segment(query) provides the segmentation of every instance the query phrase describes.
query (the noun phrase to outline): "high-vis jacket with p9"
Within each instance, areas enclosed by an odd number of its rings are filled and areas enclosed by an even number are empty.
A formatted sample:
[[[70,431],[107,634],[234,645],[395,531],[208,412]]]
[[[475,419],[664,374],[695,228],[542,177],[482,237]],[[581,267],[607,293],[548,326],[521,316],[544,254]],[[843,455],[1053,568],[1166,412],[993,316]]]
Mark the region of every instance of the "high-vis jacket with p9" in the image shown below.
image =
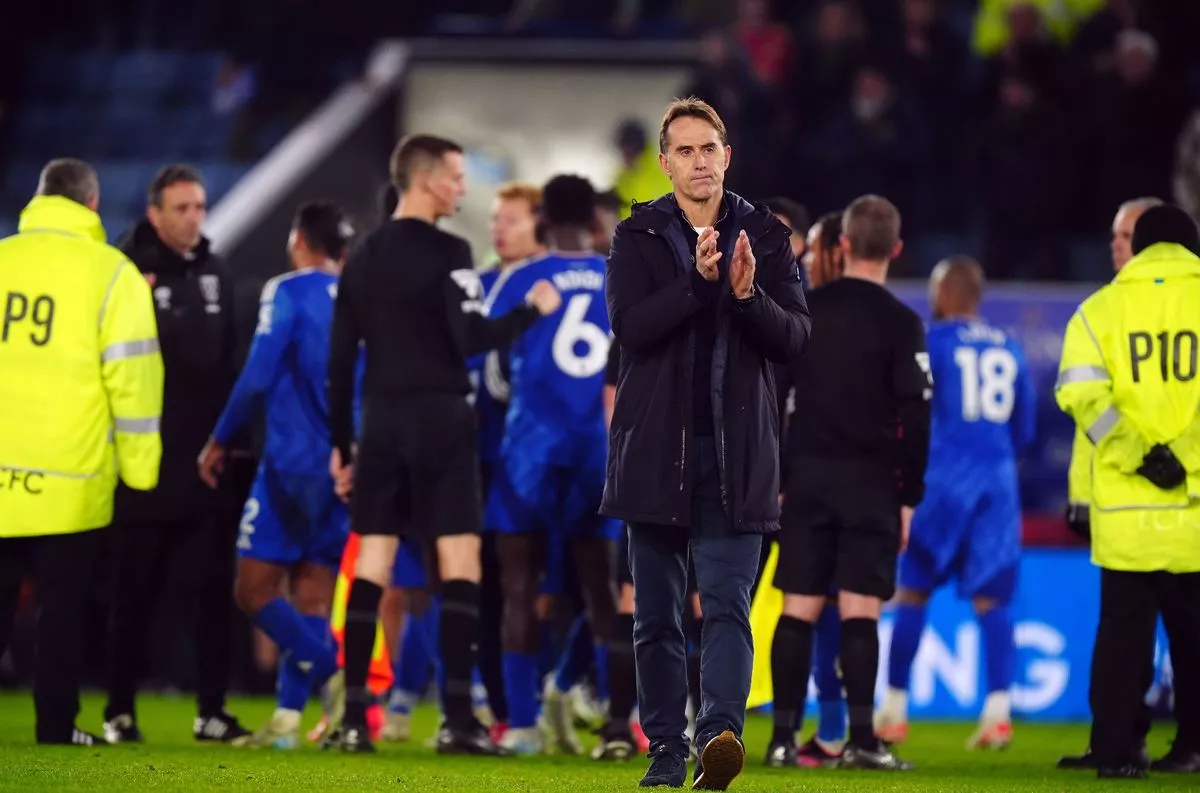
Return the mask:
[[[74,533],[107,526],[111,520],[117,475],[132,488],[147,490],[157,485],[161,451],[158,424],[162,405],[163,371],[150,286],[123,254],[107,244],[98,214],[66,197],[34,197],[20,217],[19,233],[0,242],[0,538]]]
[[[1131,260],[1110,283],[1084,302],[1068,324],[1056,389],[1057,404],[1072,417],[1094,446],[1091,464],[1091,525],[1093,562],[1105,568],[1124,571],[1200,572],[1200,328],[1200,259],[1181,246],[1164,243],[1149,247]],[[1162,490],[1137,472],[1145,456],[1155,444],[1167,444],[1187,469],[1187,483],[1171,490]]]

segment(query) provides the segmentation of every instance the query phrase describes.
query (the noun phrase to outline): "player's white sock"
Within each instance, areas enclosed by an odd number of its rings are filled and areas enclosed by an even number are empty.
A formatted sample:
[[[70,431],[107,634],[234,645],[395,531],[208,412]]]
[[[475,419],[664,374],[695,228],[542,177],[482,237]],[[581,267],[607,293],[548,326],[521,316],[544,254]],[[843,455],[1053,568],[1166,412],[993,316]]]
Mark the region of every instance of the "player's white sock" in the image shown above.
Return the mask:
[[[907,723],[907,690],[888,687],[885,693],[884,700],[880,709],[880,720],[886,723],[901,724]]]
[[[992,724],[1007,723],[1011,722],[1011,695],[1006,691],[991,692],[986,698],[981,715],[981,723]]]

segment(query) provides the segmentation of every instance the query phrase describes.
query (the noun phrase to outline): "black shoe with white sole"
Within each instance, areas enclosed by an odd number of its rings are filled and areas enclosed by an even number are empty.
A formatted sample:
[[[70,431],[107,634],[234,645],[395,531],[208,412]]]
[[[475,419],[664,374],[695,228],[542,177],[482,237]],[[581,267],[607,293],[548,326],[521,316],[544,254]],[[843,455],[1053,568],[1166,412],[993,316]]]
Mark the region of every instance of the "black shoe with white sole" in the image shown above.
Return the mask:
[[[223,743],[235,746],[247,745],[253,737],[253,733],[241,725],[234,716],[223,711],[207,717],[197,717],[194,722],[193,734],[197,741]]]
[[[130,743],[143,743],[143,737],[132,715],[128,714],[121,714],[103,723],[104,738],[109,744]]]
[[[376,749],[370,737],[369,729],[363,726],[342,725],[337,745],[344,753],[375,753]]]
[[[838,768],[853,769],[896,771],[906,771],[912,768],[911,764],[897,758],[887,746],[881,741],[876,741],[876,746],[861,746],[851,743],[846,746],[838,763]]]
[[[91,747],[102,746],[106,743],[100,737],[74,727],[70,733],[65,733],[61,735],[52,735],[48,737],[38,737],[37,743],[45,745],[69,745]]]

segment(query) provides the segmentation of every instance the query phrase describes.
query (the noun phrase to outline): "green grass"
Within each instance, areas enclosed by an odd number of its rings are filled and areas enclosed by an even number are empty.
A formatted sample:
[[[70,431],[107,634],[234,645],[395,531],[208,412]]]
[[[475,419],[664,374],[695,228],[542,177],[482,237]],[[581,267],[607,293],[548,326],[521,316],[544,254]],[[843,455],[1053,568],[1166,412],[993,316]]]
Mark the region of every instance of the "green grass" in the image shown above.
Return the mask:
[[[434,728],[434,712],[425,708],[414,721],[415,740],[405,745],[382,745],[378,756],[349,756],[321,751],[309,745],[292,752],[215,747],[197,743],[191,738],[192,702],[186,698],[143,697],[139,704],[139,721],[148,741],[145,745],[89,748],[36,746],[33,742],[32,700],[28,694],[0,694],[0,790],[26,791],[207,790],[236,788],[269,790],[510,791],[525,793],[573,793],[577,791],[634,791],[646,764],[641,758],[621,765],[598,764],[587,759],[554,756],[530,759],[442,758],[423,745]],[[1018,791],[1025,793],[1119,788],[1129,783],[1100,783],[1091,772],[1057,772],[1053,763],[1061,754],[1081,751],[1087,740],[1086,726],[1017,724],[1014,746],[1003,753],[969,753],[962,747],[971,730],[970,724],[920,724],[913,727],[911,739],[900,754],[918,766],[908,774],[766,769],[761,764],[770,724],[762,717],[752,717],[747,727],[748,769],[731,787],[737,791]],[[238,699],[229,706],[247,725],[260,725],[271,713],[272,703],[264,699]],[[1200,776],[1157,775],[1137,789],[1200,789]],[[79,725],[98,732],[102,703],[97,696],[87,696]],[[1158,727],[1151,737],[1150,749],[1155,756],[1165,751],[1170,732]],[[303,724],[310,728],[318,715],[311,709]]]

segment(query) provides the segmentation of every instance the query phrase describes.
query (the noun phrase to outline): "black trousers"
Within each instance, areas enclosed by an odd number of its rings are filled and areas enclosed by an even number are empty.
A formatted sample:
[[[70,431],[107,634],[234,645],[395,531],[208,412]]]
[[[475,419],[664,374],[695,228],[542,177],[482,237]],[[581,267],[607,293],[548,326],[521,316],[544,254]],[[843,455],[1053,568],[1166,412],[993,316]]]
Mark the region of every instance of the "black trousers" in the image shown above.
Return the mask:
[[[34,682],[37,740],[49,742],[70,741],[80,708],[79,682],[83,664],[88,607],[105,529],[73,534],[0,540],[0,657],[4,654],[10,640],[23,577],[31,573],[35,584],[39,611],[37,619]]]
[[[1093,654],[1090,696],[1094,719],[1092,749],[1100,766],[1119,766],[1136,761],[1146,734],[1145,694],[1153,681],[1153,660],[1157,619],[1161,612],[1168,638],[1175,678],[1176,749],[1200,751],[1200,573],[1130,572],[1101,569],[1101,615]]]
[[[134,697],[147,669],[154,639],[153,620],[169,584],[183,585],[190,608],[182,617],[195,619],[196,688],[198,713],[206,717],[222,711],[231,680],[236,521],[229,520],[226,511],[218,509],[187,522],[124,522],[113,526],[115,576],[110,629],[108,702],[105,712],[106,720],[122,714],[136,715]],[[187,564],[182,567],[186,581],[166,581],[176,553],[185,554]]]

